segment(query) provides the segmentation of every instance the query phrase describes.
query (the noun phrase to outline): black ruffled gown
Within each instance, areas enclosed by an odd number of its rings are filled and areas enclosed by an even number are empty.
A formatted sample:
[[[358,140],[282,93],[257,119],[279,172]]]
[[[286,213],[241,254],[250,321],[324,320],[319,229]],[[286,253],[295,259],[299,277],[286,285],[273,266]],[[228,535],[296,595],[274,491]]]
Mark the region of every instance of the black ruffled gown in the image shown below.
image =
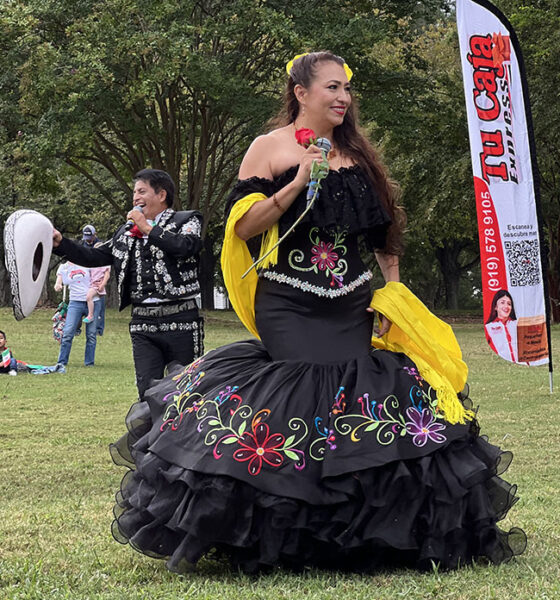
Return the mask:
[[[355,167],[328,174],[313,212],[280,247],[278,265],[260,272],[255,305],[257,325],[262,342],[253,339],[222,346],[155,384],[131,410],[127,418],[128,433],[111,447],[114,460],[129,467],[117,496],[113,532],[116,539],[154,557],[168,558],[167,567],[179,572],[214,550],[248,573],[279,564],[296,570],[306,566],[367,571],[387,564],[430,568],[432,561],[450,569],[480,558],[500,563],[523,551],[527,540],[522,530],[515,528],[506,533],[496,526],[516,500],[516,488],[498,477],[508,467],[512,456],[479,437],[477,423],[451,425],[434,412],[434,394],[406,355],[371,349],[372,317],[365,309],[370,303],[369,273],[360,259],[357,240],[361,234],[372,248],[381,246],[389,221],[361,169]],[[296,175],[292,168],[273,182],[256,178],[238,183],[230,198],[231,202],[257,190],[269,195]],[[281,235],[306,203],[302,195],[279,222]]]

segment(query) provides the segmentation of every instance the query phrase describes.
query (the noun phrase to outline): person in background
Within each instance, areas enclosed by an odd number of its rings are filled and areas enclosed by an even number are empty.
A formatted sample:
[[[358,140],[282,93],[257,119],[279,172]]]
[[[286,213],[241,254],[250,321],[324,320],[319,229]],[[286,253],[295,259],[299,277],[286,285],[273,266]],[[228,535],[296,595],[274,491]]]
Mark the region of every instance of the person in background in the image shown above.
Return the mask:
[[[17,362],[7,345],[7,340],[5,332],[0,330],[0,373],[4,374],[8,374],[12,376],[17,376]]]
[[[134,175],[133,209],[126,215],[130,222],[119,227],[110,240],[93,248],[73,242],[54,229],[53,234],[54,253],[89,267],[114,265],[121,310],[132,303],[132,317],[129,328],[132,344],[137,387],[141,396],[153,380],[163,377],[166,367],[173,362],[188,364],[203,353],[203,322],[199,315],[196,297],[200,291],[198,276],[199,254],[202,248],[202,215],[197,211],[176,211],[172,209],[175,192],[174,182],[167,172],[155,169],[144,169]]]
[[[89,247],[93,247],[101,243],[97,234],[96,228],[90,224],[86,224],[82,230],[82,244]],[[99,295],[99,303],[98,310],[99,314],[96,323],[96,331],[97,335],[103,336],[105,325],[106,297],[106,290],[105,293]]]
[[[67,285],[69,289],[69,302],[57,364],[60,371],[67,366],[76,331],[82,319],[88,312],[86,299],[90,284],[90,269],[70,262],[59,266],[54,287],[55,291],[61,291],[63,285]],[[96,329],[95,320],[97,316],[97,306],[94,310],[94,321],[86,324],[86,338],[84,362],[85,366],[94,366],[96,343]],[[94,300],[94,305],[98,305],[98,300]]]
[[[97,312],[101,313],[101,308],[104,309],[104,304],[106,293],[106,285],[110,275],[110,267],[98,267],[90,269],[90,287],[88,291],[86,299],[88,310],[87,316],[83,318],[82,322],[87,324],[94,320],[94,299],[103,304]],[[99,329],[99,324],[100,316],[96,323],[96,333],[100,336]]]
[[[97,235],[96,228],[92,225],[88,224],[83,227],[82,232],[82,243],[90,247],[94,247],[96,243],[100,241]]]

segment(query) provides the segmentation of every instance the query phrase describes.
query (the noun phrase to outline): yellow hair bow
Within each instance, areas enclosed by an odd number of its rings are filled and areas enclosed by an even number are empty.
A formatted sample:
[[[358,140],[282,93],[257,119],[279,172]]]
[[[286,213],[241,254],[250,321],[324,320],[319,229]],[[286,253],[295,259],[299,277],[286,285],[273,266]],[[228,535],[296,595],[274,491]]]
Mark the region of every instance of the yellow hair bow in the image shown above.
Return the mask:
[[[303,53],[296,56],[286,64],[286,71],[288,75],[291,75],[291,71],[295,61],[302,57],[307,55],[310,53]],[[353,75],[353,73],[349,66],[344,62],[343,68],[344,69],[349,82]]]

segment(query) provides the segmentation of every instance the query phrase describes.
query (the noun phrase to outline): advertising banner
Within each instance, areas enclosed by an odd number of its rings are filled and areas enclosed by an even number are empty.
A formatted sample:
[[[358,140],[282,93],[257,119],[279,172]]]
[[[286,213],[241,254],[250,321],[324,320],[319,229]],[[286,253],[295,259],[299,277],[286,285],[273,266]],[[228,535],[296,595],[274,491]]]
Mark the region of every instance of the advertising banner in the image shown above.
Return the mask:
[[[490,2],[483,0],[457,0],[457,20],[467,112],[479,234],[485,331],[489,345],[501,357],[512,362],[527,365],[541,365],[549,362],[549,338],[538,213],[538,190],[534,177],[536,166],[527,91],[521,54],[515,33],[506,19]]]

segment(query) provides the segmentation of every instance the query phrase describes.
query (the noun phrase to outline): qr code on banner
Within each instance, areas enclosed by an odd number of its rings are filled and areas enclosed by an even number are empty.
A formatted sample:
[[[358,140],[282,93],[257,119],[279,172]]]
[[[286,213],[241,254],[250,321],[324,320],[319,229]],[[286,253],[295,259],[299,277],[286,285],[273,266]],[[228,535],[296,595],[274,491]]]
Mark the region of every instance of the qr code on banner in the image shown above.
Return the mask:
[[[539,285],[541,281],[540,263],[539,240],[504,241],[504,244],[509,270],[510,286],[528,286]]]

